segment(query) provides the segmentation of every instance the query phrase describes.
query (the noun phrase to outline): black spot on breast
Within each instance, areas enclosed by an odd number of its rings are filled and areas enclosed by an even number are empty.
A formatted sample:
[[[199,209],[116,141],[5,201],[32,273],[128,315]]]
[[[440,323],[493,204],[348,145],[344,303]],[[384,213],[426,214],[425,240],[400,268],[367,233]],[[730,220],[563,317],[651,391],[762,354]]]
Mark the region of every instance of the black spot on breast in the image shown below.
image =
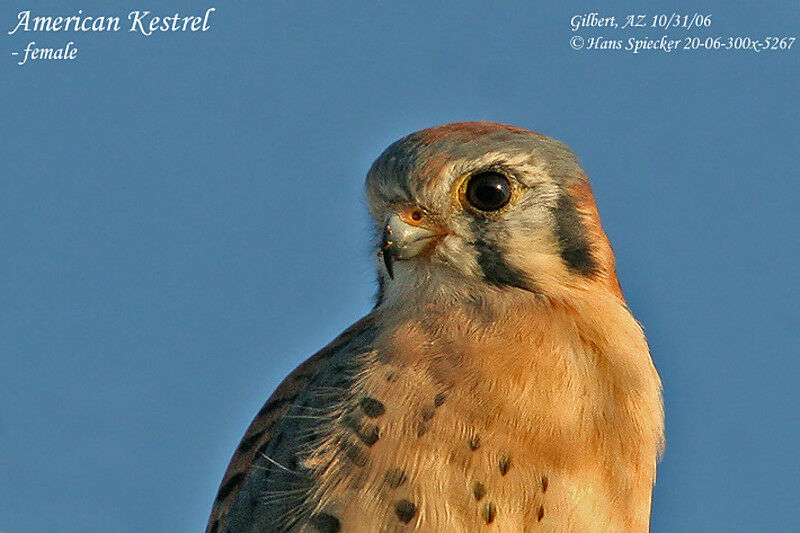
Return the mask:
[[[416,508],[415,504],[408,500],[404,499],[396,502],[395,507],[395,512],[399,520],[404,523],[408,523],[413,518],[416,513]]]
[[[342,446],[345,455],[351,462],[357,466],[362,467],[366,465],[368,459],[367,455],[362,448],[357,445],[349,443],[343,443]]]
[[[422,418],[425,422],[429,420],[434,416],[434,412],[435,408],[431,406],[427,406],[422,408],[421,413]]]
[[[231,492],[235,488],[243,481],[245,477],[245,473],[239,472],[232,476],[226,481],[222,484],[218,492],[217,497],[217,501],[221,501],[225,499]]]
[[[349,429],[353,431],[358,431],[361,425],[360,420],[360,415],[359,415],[353,411],[348,411],[342,418],[342,424]]]
[[[537,513],[537,520],[540,521],[543,519],[544,515],[544,507],[542,506],[540,506]]]
[[[470,438],[469,442],[469,446],[472,451],[476,450],[480,447],[481,443],[480,438],[478,435],[474,435]]]
[[[434,403],[435,407],[439,407],[444,403],[446,398],[446,394],[444,393],[439,393],[435,396],[434,401]]]
[[[483,507],[481,511],[481,515],[487,524],[491,524],[495,519],[497,512],[495,504],[491,502],[487,502]]]
[[[369,417],[374,418],[378,417],[384,414],[385,408],[383,403],[375,399],[370,397],[366,397],[361,400],[360,404],[361,408],[365,415]]]
[[[358,431],[358,436],[366,446],[370,447],[376,443],[379,439],[379,430],[378,426],[372,426]]]
[[[349,429],[358,436],[361,441],[369,447],[379,440],[379,428],[375,425],[362,426],[361,422],[357,414],[349,413],[343,417],[342,421],[343,425]]]
[[[417,429],[417,437],[420,437],[424,436],[427,431],[427,426],[423,423],[419,423]]]
[[[385,479],[390,488],[394,489],[404,484],[407,478],[404,470],[398,468],[387,471]]]
[[[542,476],[541,480],[542,492],[545,493],[547,492],[549,481],[547,476]]]
[[[510,468],[511,464],[511,459],[507,456],[502,456],[499,461],[499,468],[501,475],[505,476],[508,472]]]
[[[341,525],[339,519],[334,515],[327,513],[318,513],[310,518],[310,524],[322,533],[338,533],[341,529]]]
[[[597,273],[598,265],[589,242],[586,229],[583,225],[572,198],[568,193],[562,192],[558,200],[557,205],[553,210],[556,228],[556,234],[562,259],[569,269],[585,276],[591,276]]]
[[[480,482],[475,482],[473,485],[473,494],[476,500],[476,501],[480,501],[484,497],[486,493],[486,488],[484,484]]]

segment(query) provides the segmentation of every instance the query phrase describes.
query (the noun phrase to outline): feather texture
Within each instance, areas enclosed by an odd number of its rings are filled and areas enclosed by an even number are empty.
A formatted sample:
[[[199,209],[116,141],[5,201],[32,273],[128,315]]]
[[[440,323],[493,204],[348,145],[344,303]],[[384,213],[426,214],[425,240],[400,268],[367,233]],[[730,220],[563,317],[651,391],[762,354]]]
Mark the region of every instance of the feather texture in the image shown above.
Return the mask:
[[[613,253],[602,228],[587,180],[575,157],[561,143],[524,130],[490,123],[462,123],[422,131],[396,143],[376,161],[368,179],[368,199],[378,229],[389,213],[403,213],[404,206],[414,205],[421,225],[441,231],[441,237],[424,253],[397,261],[391,279],[376,259],[383,290],[374,310],[292,373],[267,402],[246,433],[229,466],[212,511],[206,533],[304,532],[451,531],[642,532],[649,529],[650,499],[663,439],[661,388],[642,329],[627,308],[616,277]],[[503,212],[474,213],[457,193],[465,178],[489,168],[508,176],[515,195]]]

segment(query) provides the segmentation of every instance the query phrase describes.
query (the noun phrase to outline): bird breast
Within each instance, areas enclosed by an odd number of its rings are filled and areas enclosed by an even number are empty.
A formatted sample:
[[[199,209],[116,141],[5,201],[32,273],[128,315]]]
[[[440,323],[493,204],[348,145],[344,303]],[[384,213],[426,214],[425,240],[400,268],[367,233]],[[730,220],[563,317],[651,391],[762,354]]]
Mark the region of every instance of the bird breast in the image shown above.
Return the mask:
[[[646,531],[655,465],[661,438],[659,385],[641,330],[623,306],[605,313],[599,323],[573,309],[541,306],[488,319],[463,308],[437,314],[426,310],[425,319],[406,316],[387,324],[365,361],[350,404],[331,418],[329,445],[305,461],[308,467],[326,472],[326,485],[318,487],[318,505],[339,521],[344,531],[388,531],[412,525],[420,531],[476,531],[492,523],[501,531]]]

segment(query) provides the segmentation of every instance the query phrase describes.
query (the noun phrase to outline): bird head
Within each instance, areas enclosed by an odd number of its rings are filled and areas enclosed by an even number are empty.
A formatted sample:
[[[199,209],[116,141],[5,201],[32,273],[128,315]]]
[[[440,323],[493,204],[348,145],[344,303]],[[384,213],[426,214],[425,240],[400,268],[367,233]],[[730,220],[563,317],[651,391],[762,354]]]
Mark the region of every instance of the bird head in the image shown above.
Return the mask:
[[[367,199],[375,227],[380,302],[424,296],[450,302],[465,298],[474,300],[498,293],[530,294],[552,298],[566,297],[578,291],[600,290],[622,298],[614,267],[614,256],[599,219],[589,182],[575,155],[564,144],[540,134],[507,125],[482,122],[467,122],[439,126],[410,134],[387,148],[372,165],[366,180]]]

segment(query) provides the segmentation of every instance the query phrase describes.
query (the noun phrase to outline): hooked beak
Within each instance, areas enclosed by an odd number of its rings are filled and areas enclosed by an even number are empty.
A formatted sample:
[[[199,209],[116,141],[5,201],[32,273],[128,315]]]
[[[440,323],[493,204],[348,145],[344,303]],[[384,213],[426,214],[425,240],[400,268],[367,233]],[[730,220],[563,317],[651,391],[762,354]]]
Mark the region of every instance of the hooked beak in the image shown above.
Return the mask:
[[[435,231],[404,221],[398,213],[393,213],[388,219],[384,227],[380,254],[383,260],[390,278],[394,279],[393,266],[393,261],[408,259],[417,255],[425,249],[439,235]]]

